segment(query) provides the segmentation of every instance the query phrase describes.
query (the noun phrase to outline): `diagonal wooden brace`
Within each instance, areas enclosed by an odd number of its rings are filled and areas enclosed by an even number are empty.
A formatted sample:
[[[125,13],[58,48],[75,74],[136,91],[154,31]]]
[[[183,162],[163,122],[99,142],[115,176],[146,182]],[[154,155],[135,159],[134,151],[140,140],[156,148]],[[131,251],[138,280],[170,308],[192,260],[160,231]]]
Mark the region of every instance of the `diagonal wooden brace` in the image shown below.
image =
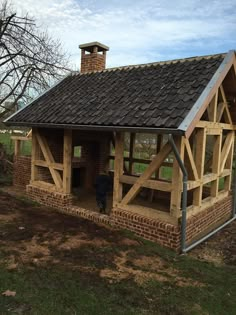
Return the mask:
[[[62,179],[60,173],[56,170],[53,168],[52,164],[56,163],[55,162],[47,142],[45,138],[37,132],[36,135],[36,137],[42,152],[46,162],[48,164],[48,168],[50,172],[52,177],[55,184],[58,189],[62,189],[63,185]]]
[[[126,205],[131,201],[133,200],[140,190],[144,182],[149,179],[156,170],[160,167],[162,163],[171,151],[171,147],[169,143],[166,143],[161,150],[155,157],[151,162],[148,167],[144,172],[137,180],[135,183],[128,192],[121,202],[122,205]]]

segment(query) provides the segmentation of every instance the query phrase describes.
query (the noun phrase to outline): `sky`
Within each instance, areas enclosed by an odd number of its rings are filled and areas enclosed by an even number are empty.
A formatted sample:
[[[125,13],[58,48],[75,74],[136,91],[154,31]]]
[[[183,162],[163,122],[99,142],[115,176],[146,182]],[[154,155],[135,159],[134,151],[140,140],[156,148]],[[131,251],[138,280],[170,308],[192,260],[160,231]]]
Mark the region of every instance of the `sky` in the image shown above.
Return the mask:
[[[94,41],[98,41],[110,47],[107,57],[107,67],[112,67],[160,61],[226,52],[236,48],[236,0],[170,0],[166,1],[162,0],[96,0],[11,0],[12,4],[17,8],[17,12],[21,14],[27,12],[36,19],[37,24],[43,29],[47,29],[50,35],[60,40],[64,48],[70,55],[74,65],[78,70],[80,63],[80,51],[77,45]]]

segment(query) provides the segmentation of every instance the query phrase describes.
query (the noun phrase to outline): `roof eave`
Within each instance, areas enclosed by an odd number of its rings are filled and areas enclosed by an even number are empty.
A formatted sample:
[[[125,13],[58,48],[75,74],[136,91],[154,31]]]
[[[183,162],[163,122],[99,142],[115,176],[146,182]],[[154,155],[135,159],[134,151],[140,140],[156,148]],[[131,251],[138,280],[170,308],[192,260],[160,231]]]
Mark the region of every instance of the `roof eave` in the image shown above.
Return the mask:
[[[184,135],[184,131],[174,128],[161,128],[149,127],[131,126],[122,126],[94,125],[88,125],[66,124],[61,124],[45,123],[41,123],[19,122],[10,122],[6,121],[5,124],[8,126],[29,127],[34,128],[32,127],[39,128],[46,128],[67,129],[85,130],[108,131],[113,131],[134,132],[156,133],[163,134]]]

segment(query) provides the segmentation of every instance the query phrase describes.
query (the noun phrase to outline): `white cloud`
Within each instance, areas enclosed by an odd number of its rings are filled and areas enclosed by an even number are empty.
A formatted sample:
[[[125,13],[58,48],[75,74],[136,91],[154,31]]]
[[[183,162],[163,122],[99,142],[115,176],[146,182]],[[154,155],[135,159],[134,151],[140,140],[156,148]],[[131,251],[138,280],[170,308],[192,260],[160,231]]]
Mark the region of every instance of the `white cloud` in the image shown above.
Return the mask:
[[[203,54],[220,52],[235,48],[236,41],[235,37],[236,25],[236,5],[235,1],[225,0],[224,2],[217,0],[212,1],[194,0],[167,1],[161,0],[138,0],[134,1],[128,0],[112,0],[108,1],[104,0],[97,1],[87,0],[82,1],[70,0],[23,0],[11,0],[17,8],[34,16],[43,27],[47,27],[50,33],[62,41],[67,51],[71,53],[75,61],[79,64],[79,55],[78,44],[91,41],[101,41],[112,49],[108,56],[108,66],[142,63],[153,61]]]

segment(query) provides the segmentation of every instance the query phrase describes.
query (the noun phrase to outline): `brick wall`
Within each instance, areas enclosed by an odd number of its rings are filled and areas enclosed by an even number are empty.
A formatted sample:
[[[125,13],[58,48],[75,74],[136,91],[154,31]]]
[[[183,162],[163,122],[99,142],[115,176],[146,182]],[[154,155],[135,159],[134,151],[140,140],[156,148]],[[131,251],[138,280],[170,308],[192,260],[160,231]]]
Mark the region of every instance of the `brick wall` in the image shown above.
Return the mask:
[[[88,209],[84,209],[77,206],[72,205],[73,196],[56,192],[50,192],[45,189],[35,187],[31,185],[27,185],[27,192],[30,198],[44,205],[58,209],[69,214],[85,218],[94,222],[110,225],[117,228],[123,228],[131,231],[145,239],[153,241],[170,248],[176,251],[180,251],[181,233],[181,225],[174,225],[160,220],[148,218],[142,215],[133,213],[117,208],[113,208],[110,216],[98,213]],[[186,239],[189,244],[194,239],[198,239],[206,234],[221,224],[229,218],[232,212],[232,196],[229,196],[202,212],[192,217],[187,220]]]
[[[20,186],[25,188],[29,183],[31,178],[31,157],[29,156],[15,156],[14,160],[13,169],[13,185],[16,186]]]
[[[187,220],[186,241],[190,244],[191,240],[199,238],[199,235],[205,235],[204,231],[207,232],[212,230],[216,227],[220,225],[222,221],[226,221],[232,214],[233,203],[233,199],[232,195],[231,195],[216,203],[212,206],[201,212],[193,216]]]
[[[69,194],[65,194],[57,192],[51,192],[45,189],[33,186],[34,185],[27,185],[26,189],[27,191],[27,195],[32,199],[38,202],[43,205],[50,207],[61,209],[63,209],[71,205],[72,204],[73,196]]]
[[[127,229],[132,231],[136,234],[144,238],[158,243],[164,246],[177,250],[180,248],[180,227],[171,224],[160,220],[155,219],[151,219],[144,216],[119,209],[116,208],[112,210],[112,218],[115,222],[114,225],[118,227]]]

